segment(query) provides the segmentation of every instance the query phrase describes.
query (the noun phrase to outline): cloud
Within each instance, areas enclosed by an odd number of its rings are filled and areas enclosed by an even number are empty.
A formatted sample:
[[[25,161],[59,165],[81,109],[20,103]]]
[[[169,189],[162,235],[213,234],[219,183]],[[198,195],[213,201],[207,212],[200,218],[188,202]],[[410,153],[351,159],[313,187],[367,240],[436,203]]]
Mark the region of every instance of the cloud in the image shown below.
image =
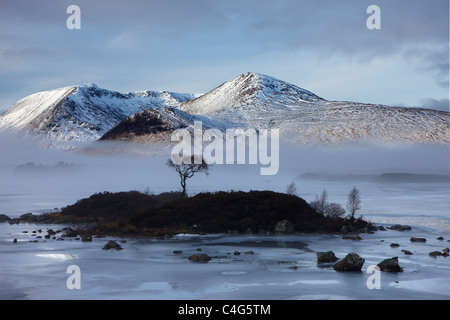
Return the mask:
[[[427,55],[423,57],[424,63],[422,69],[423,69],[432,73],[437,82],[441,87],[448,88],[450,83],[449,82],[449,70],[450,66],[449,61],[449,49],[448,45],[440,50],[436,50],[432,51]]]
[[[15,47],[7,49],[0,53],[1,60],[26,59],[40,59],[50,57],[51,55],[50,51],[44,48],[34,47]]]
[[[378,0],[377,4],[381,9],[381,30],[367,30],[366,21],[369,17],[365,10],[373,1],[350,0],[338,2],[329,0],[315,1],[286,1],[267,2],[267,10],[255,9],[253,17],[250,12],[239,11],[236,20],[240,21],[247,33],[248,41],[257,41],[264,50],[287,50],[310,53],[319,56],[321,60],[341,57],[360,63],[367,63],[375,59],[397,55],[401,55],[412,68],[432,74],[439,85],[448,88],[449,52],[449,5],[447,0],[436,0],[431,7],[426,1],[412,1],[400,0],[394,1]]]
[[[0,94],[4,100],[18,90],[9,90],[13,86],[34,85],[22,90],[29,92],[52,89],[41,84],[52,78],[58,87],[77,83],[94,82],[109,88],[121,91],[140,89],[176,90],[199,92],[212,89],[214,85],[247,71],[263,72],[300,85],[308,78],[320,74],[333,77],[349,90],[349,99],[359,92],[351,89],[352,70],[372,64],[377,66],[374,71],[378,73],[380,60],[392,61],[399,56],[398,63],[424,75],[421,82],[407,90],[413,90],[427,82],[436,86],[427,95],[439,98],[443,88],[448,87],[448,0],[434,0],[432,6],[425,1],[377,0],[376,4],[381,7],[382,29],[370,31],[366,28],[367,8],[374,1],[364,0],[337,1],[333,0],[245,0],[212,1],[208,0],[133,0],[129,1],[109,0],[77,0],[81,10],[81,30],[75,31],[66,29],[67,8],[74,1],[62,0],[57,2],[46,0],[24,2],[9,0],[1,0],[0,21],[0,78],[0,84],[12,80],[7,89],[0,87]],[[330,74],[326,68],[335,62],[345,70],[339,74]],[[393,72],[381,75],[390,81]],[[394,96],[391,100],[410,102]]]
[[[426,98],[428,99],[422,99],[421,104],[422,102],[423,107],[426,108],[437,110],[450,112],[449,108],[450,102],[450,100],[448,99],[444,99],[438,100],[430,98]]]

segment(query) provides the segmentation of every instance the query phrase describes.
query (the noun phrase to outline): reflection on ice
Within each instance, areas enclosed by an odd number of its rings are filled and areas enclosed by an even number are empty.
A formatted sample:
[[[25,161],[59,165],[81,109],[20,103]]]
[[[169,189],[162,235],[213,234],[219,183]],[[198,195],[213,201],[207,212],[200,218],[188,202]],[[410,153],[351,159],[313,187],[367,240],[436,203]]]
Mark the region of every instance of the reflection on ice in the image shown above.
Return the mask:
[[[233,276],[244,275],[248,273],[249,272],[243,271],[225,271],[220,273],[223,275],[229,276]]]
[[[287,284],[290,285],[305,284],[309,285],[333,285],[340,284],[340,282],[335,280],[299,280],[301,281],[296,281],[292,283]]]
[[[78,259],[77,255],[71,254],[67,254],[49,253],[42,253],[40,254],[35,254],[35,256],[45,258],[53,259],[63,261]]]
[[[450,294],[450,289],[448,284],[449,278],[432,278],[430,279],[410,280],[391,283],[390,286],[401,289],[405,289],[423,293],[427,293],[444,295],[449,296]]]

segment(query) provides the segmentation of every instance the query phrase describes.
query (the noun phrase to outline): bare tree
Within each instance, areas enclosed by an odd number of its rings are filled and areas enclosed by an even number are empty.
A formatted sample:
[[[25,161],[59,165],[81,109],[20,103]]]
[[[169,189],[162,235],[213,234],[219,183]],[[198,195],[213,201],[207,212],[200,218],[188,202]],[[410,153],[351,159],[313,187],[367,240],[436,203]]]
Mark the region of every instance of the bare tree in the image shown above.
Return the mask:
[[[323,190],[321,195],[320,196],[316,195],[316,200],[310,203],[310,206],[314,209],[320,214],[325,215],[326,211],[327,204],[328,194],[326,190]]]
[[[174,169],[178,174],[180,178],[180,182],[182,189],[183,196],[187,198],[186,185],[187,179],[191,178],[197,173],[205,173],[207,176],[209,173],[209,166],[203,159],[201,164],[196,164],[194,161],[194,157],[192,156],[189,162],[184,161],[180,164],[175,164],[169,157],[167,164],[170,168]]]
[[[326,190],[323,190],[321,195],[319,196],[316,195],[316,200],[310,203],[310,205],[315,211],[324,216],[329,218],[336,219],[342,217],[346,212],[345,210],[340,204],[336,203],[329,203],[328,200],[328,194]]]
[[[330,203],[326,205],[325,216],[330,217],[328,218],[336,219],[341,217],[345,215],[346,213],[345,209],[339,204],[337,203]]]
[[[297,188],[294,182],[292,182],[287,186],[286,193],[289,195],[296,195],[297,189]]]
[[[355,213],[359,210],[361,209],[361,202],[360,191],[355,187],[349,192],[348,196],[347,205],[347,210],[348,210],[350,214],[352,219],[354,219]]]

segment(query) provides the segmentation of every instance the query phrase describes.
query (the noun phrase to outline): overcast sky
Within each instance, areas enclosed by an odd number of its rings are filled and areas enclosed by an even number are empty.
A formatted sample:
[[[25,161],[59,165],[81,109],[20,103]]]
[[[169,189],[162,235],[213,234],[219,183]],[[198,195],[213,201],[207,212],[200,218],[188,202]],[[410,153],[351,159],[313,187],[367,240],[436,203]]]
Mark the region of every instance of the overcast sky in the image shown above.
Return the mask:
[[[0,0],[0,111],[4,111],[18,100],[34,92],[78,84],[96,83],[100,87],[125,92],[141,90],[166,90],[179,92],[204,93],[226,81],[249,71],[267,74],[309,90],[328,100],[340,100],[410,106],[424,106],[448,110],[449,88],[449,0],[443,0],[269,0],[76,0],[38,0]],[[66,27],[67,7],[74,4],[81,8],[81,30],[70,30]],[[370,30],[366,27],[367,7],[374,4],[381,8],[381,30]]]

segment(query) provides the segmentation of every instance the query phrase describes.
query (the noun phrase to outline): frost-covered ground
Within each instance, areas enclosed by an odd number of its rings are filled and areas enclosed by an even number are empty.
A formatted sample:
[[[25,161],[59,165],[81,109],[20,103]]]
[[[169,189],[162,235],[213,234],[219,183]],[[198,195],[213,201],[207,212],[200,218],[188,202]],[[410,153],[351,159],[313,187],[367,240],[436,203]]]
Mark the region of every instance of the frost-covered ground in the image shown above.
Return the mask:
[[[117,238],[94,238],[92,243],[73,240],[60,241],[39,239],[39,243],[30,243],[34,238],[32,231],[62,228],[64,226],[23,224],[19,225],[0,224],[0,299],[9,299],[450,299],[450,258],[428,256],[429,252],[442,250],[450,245],[450,185],[446,183],[398,183],[384,184],[367,181],[319,181],[296,179],[300,174],[309,170],[335,172],[374,173],[387,167],[430,172],[445,172],[449,160],[435,161],[442,156],[441,151],[420,153],[416,150],[402,152],[402,157],[397,153],[398,149],[389,149],[389,153],[382,155],[368,150],[358,157],[349,150],[343,150],[347,157],[355,158],[351,163],[335,152],[332,160],[325,153],[317,152],[314,157],[306,150],[289,161],[282,157],[278,176],[259,176],[259,166],[214,166],[209,177],[197,176],[189,181],[188,187],[191,194],[202,191],[268,189],[283,192],[291,181],[295,181],[299,195],[309,202],[325,188],[328,192],[330,201],[345,205],[347,194],[355,184],[362,193],[362,216],[375,222],[387,225],[398,223],[411,225],[414,230],[402,232],[391,230],[361,235],[362,241],[343,240],[340,236],[326,235],[270,236],[252,235],[231,235],[181,236],[168,240],[125,239],[122,251],[105,251],[101,249],[108,240]],[[179,189],[176,174],[164,165],[164,159],[150,159],[88,157],[71,154],[45,154],[34,153],[32,157],[20,148],[24,154],[12,156],[4,155],[0,172],[0,213],[15,217],[28,212],[40,212],[68,205],[95,192],[107,191],[148,190],[156,193]],[[340,258],[351,252],[356,252],[366,260],[361,273],[337,273],[330,267],[317,267],[316,252],[332,250]],[[405,272],[397,274],[381,273],[381,290],[368,290],[366,283],[371,274],[365,273],[368,267],[395,256],[399,256],[399,263]],[[15,172],[12,163],[24,163],[23,159],[31,159],[37,163],[54,164],[57,160],[77,162],[77,167],[61,171],[46,168],[33,172]],[[70,290],[66,288],[67,267],[75,264],[81,269],[81,290]],[[198,248],[213,258],[206,265],[188,262],[189,255],[196,253]],[[410,243],[410,237],[426,237],[427,243]],[[412,251],[413,255],[402,254],[401,249]],[[401,247],[391,248],[390,243],[398,243]],[[182,254],[173,254],[174,250],[182,250]],[[243,254],[251,250],[253,255]],[[437,240],[441,235],[445,240]]]

